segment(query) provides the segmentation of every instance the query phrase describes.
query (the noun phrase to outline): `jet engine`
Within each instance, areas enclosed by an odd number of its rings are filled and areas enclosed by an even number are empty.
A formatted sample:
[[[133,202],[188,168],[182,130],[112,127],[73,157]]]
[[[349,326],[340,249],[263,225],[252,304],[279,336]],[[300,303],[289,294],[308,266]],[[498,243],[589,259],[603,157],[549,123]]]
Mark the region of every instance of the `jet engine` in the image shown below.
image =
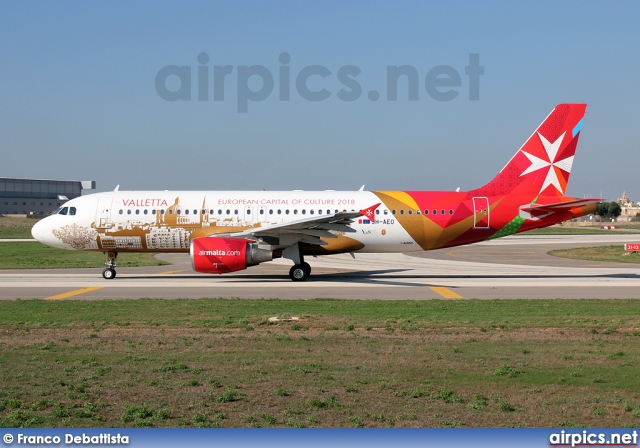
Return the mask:
[[[210,237],[199,237],[190,241],[190,255],[194,271],[202,273],[215,273],[219,274],[243,270],[250,266],[273,260],[273,255],[272,250],[260,249],[257,242],[251,240],[238,238]]]

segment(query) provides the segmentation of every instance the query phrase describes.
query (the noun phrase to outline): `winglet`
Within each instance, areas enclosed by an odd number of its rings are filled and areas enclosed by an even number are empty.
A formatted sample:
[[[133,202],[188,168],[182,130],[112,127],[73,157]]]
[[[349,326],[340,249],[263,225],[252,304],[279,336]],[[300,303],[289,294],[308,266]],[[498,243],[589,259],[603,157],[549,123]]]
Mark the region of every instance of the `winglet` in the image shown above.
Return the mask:
[[[362,210],[361,209],[359,213],[364,216],[368,219],[373,220],[375,211],[381,204],[382,203],[379,203],[372,206]]]

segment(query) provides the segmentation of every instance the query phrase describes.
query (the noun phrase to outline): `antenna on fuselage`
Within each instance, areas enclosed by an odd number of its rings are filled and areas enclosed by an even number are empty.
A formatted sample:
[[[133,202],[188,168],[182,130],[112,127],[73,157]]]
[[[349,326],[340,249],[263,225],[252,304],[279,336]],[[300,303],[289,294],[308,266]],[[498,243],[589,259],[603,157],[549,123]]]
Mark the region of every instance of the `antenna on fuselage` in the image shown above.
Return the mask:
[[[119,189],[120,185],[118,184],[113,191],[119,191]]]
[[[365,185],[363,184],[358,191],[364,191]]]

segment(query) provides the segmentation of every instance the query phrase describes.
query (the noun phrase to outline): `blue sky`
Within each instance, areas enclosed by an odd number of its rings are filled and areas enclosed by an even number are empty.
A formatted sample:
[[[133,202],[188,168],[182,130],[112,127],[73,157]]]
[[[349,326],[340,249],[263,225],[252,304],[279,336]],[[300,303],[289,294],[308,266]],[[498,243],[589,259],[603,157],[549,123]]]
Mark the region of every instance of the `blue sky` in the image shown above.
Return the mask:
[[[640,201],[640,187],[635,179],[640,160],[637,139],[640,66],[638,55],[640,2],[539,1],[368,2],[157,2],[8,1],[0,3],[0,94],[0,176],[88,180],[97,180],[99,192],[120,185],[122,189],[305,189],[398,189],[470,189],[486,183],[498,172],[555,105],[561,102],[585,102],[589,104],[567,194],[601,196],[615,200],[625,189],[631,198]],[[156,90],[156,76],[168,64],[191,69],[191,100],[167,101]],[[441,102],[429,96],[424,84],[430,70],[445,64],[461,76],[456,98]],[[386,99],[387,66],[410,65],[419,76],[418,100],[409,102],[404,78],[398,85],[398,101]],[[272,75],[275,88],[261,101],[247,101],[247,112],[238,112],[240,96],[262,89],[262,78],[254,75],[243,89],[239,72],[260,65]],[[296,89],[296,77],[308,66],[323,66],[329,76],[310,76],[306,84],[311,91],[327,90],[330,95],[322,101],[307,101]],[[344,66],[355,66],[360,72],[354,79],[363,91],[354,101],[340,100],[338,71]],[[464,73],[471,54],[477,54],[485,72],[479,76],[479,100],[470,100],[469,76]],[[232,72],[224,80],[224,100],[214,101],[214,66],[231,66]],[[198,67],[208,67],[209,100],[199,101]],[[279,100],[281,66],[289,70],[289,101]],[[178,90],[182,84],[176,75],[166,79],[167,90]],[[201,52],[210,56],[207,64],[197,62]],[[290,63],[280,64],[280,54],[290,55]],[[369,99],[371,89],[380,93],[377,102]]]

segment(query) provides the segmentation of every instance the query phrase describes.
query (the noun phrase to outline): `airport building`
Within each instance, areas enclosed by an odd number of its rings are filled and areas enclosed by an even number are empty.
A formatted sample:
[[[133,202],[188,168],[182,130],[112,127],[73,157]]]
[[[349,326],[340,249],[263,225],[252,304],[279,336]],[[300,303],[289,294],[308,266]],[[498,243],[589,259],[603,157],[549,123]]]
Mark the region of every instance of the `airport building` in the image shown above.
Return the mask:
[[[96,189],[96,181],[67,181],[32,179],[0,178],[0,214],[9,215],[15,214],[32,215],[39,217],[45,216],[54,211],[67,201],[80,196],[83,190]]]

